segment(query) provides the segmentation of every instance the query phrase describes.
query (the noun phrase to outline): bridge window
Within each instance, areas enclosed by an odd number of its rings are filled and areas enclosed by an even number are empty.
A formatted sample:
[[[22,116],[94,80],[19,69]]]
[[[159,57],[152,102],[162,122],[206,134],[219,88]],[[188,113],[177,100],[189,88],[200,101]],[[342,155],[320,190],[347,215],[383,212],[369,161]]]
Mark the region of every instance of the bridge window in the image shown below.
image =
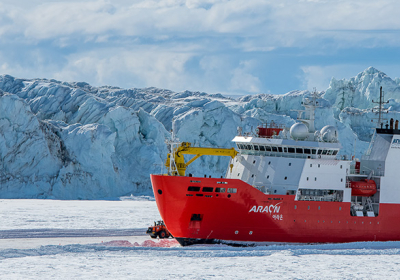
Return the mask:
[[[254,150],[258,151],[259,150],[259,146],[258,145],[254,145]]]
[[[317,150],[316,149],[312,149],[312,154],[316,154]]]
[[[318,155],[320,155],[322,152],[323,151],[319,149],[318,151]]]
[[[282,149],[282,147],[278,147],[278,151],[280,152],[284,151]]]
[[[327,150],[323,150],[322,153],[324,155],[326,155],[327,154]]]
[[[193,191],[197,192],[200,191],[200,187],[194,186],[189,186],[188,189],[188,191]]]
[[[334,150],[333,153],[333,155],[336,155],[338,152],[338,150]]]
[[[228,188],[227,192],[230,193],[237,193],[237,189],[235,188]]]
[[[296,153],[303,154],[303,149],[301,148],[296,148]]]
[[[272,150],[273,152],[277,152],[277,147],[273,146],[272,145]]]
[[[309,149],[304,149],[304,154],[311,154],[311,150]]]
[[[270,152],[271,151],[271,147],[269,146],[264,147],[267,149],[265,150]]]
[[[226,189],[224,188],[217,188],[219,187],[215,188],[215,192],[221,193],[225,193]]]
[[[288,153],[294,153],[295,151],[295,149],[290,147],[288,149]]]
[[[202,191],[205,192],[213,192],[213,188],[211,187],[203,187]]]
[[[288,151],[287,147],[285,147],[283,148],[285,153],[289,152]]]
[[[260,147],[259,145],[260,151],[265,151],[265,146],[260,145]]]

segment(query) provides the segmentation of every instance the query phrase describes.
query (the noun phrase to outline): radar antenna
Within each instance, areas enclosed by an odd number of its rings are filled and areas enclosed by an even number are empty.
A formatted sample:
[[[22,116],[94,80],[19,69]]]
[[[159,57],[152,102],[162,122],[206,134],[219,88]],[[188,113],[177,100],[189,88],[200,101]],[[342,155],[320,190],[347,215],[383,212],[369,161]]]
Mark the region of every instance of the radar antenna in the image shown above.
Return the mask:
[[[378,126],[380,125],[381,130],[383,127],[383,121],[382,114],[384,113],[388,113],[388,109],[384,109],[384,104],[386,104],[390,102],[388,101],[384,102],[384,93],[381,85],[380,90],[380,97],[379,102],[374,102],[376,101],[372,100],[372,103],[380,104],[377,107],[373,108],[372,107],[372,112],[377,113],[378,113]]]

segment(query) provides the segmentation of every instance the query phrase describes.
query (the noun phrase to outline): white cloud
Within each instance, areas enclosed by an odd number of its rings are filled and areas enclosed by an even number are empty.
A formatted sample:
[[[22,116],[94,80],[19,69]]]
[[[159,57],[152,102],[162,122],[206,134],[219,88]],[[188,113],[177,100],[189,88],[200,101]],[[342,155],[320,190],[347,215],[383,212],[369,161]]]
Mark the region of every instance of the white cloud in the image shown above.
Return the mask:
[[[338,64],[340,65],[318,66],[317,65],[311,66],[304,66],[300,68],[303,72],[302,80],[305,88],[311,91],[311,90],[315,88],[319,91],[325,91],[329,86],[330,82],[333,77],[338,80],[339,79],[348,79],[355,76],[369,66],[371,66],[367,64],[363,65],[357,64],[358,65],[344,64]]]
[[[227,90],[251,92],[268,91],[268,86],[262,84],[263,69],[277,67],[264,58],[262,67],[255,64],[254,53],[268,54],[289,48],[294,48],[308,55],[318,52],[322,60],[327,55],[332,56],[340,49],[353,48],[400,47],[400,37],[396,34],[400,26],[400,17],[396,14],[400,7],[400,2],[389,0],[376,1],[340,0],[309,1],[293,0],[204,0],[135,0],[90,0],[84,1],[3,0],[0,4],[0,49],[2,70],[19,77],[34,77],[38,76],[66,80],[83,80],[97,85],[108,84],[119,86],[155,86],[177,90],[189,89],[214,92]],[[365,69],[360,62],[331,66],[318,65],[314,62],[304,66],[304,62],[279,64],[279,67],[297,67],[301,63],[302,78],[306,87],[326,88],[331,77],[357,73]]]
[[[241,61],[239,66],[233,70],[230,89],[236,91],[243,92],[258,93],[260,92],[259,85],[260,87],[260,82],[259,78],[250,73],[256,63],[255,61]]]

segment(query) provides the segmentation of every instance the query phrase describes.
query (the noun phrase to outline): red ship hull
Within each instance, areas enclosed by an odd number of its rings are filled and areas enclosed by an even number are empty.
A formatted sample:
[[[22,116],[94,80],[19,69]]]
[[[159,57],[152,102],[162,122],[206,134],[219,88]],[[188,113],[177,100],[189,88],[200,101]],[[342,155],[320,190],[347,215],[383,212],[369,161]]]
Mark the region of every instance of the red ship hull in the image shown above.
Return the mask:
[[[375,217],[358,217],[350,215],[350,202],[302,201],[295,201],[295,195],[273,195],[265,194],[240,180],[236,179],[202,178],[156,175],[151,175],[153,189],[160,214],[170,232],[183,246],[198,243],[224,243],[248,245],[258,243],[328,243],[366,241],[379,241],[400,240],[400,224],[395,222],[398,218],[400,205],[381,203],[379,207],[379,215]],[[236,193],[215,193],[216,188],[232,188],[237,189]]]

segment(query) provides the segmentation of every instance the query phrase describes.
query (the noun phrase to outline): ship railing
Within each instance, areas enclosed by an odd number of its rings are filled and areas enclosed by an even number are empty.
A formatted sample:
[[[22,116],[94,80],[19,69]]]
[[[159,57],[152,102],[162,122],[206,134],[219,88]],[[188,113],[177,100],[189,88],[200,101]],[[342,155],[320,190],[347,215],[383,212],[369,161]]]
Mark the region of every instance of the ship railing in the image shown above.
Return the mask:
[[[356,175],[367,176],[371,174],[372,171],[372,177],[383,177],[385,174],[386,173],[382,170],[373,170],[368,168],[364,166],[362,170],[354,169],[350,169],[349,174],[350,175]]]
[[[245,155],[266,156],[276,157],[297,158],[302,158],[319,159],[340,160],[345,160],[348,158],[347,157],[339,155],[323,155],[320,157],[322,155],[311,154],[304,154],[290,153],[276,152],[272,152],[248,150],[241,149],[240,152],[241,154]]]

